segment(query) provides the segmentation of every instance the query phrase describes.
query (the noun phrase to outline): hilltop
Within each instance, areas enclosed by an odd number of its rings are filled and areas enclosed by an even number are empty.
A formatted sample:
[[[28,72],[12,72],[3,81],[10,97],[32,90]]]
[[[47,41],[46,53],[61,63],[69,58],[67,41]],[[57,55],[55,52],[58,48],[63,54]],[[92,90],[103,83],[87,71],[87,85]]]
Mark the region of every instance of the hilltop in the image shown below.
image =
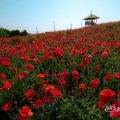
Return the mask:
[[[22,37],[20,36],[1,38],[0,41],[0,105],[1,109],[0,114],[0,119],[6,118],[5,120],[10,119],[7,115],[8,112],[12,119],[17,120],[28,120],[26,119],[37,120],[41,119],[44,120],[115,120],[116,118],[120,118],[120,64],[120,22],[111,22],[113,23],[108,23],[96,25],[91,26],[78,29],[62,31],[50,32],[43,33],[34,35],[29,35]]]

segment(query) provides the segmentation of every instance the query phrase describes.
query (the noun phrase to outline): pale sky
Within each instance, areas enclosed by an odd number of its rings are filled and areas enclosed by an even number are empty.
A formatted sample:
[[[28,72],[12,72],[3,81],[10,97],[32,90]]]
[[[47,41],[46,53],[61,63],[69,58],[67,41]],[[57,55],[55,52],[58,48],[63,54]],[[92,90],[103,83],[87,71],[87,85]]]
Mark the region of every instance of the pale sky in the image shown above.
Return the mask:
[[[100,17],[100,18],[97,23],[109,22],[116,21],[120,21],[120,0],[0,0],[0,26],[11,30],[13,29],[17,29],[21,30],[25,29],[30,33],[35,33],[37,32],[36,27],[37,26],[39,32],[42,32],[53,31],[53,21],[55,21],[56,30],[70,29],[70,24],[72,24],[73,28],[80,28],[82,23],[82,26],[84,26],[84,22],[82,19],[90,14],[91,9],[92,10],[94,14]]]

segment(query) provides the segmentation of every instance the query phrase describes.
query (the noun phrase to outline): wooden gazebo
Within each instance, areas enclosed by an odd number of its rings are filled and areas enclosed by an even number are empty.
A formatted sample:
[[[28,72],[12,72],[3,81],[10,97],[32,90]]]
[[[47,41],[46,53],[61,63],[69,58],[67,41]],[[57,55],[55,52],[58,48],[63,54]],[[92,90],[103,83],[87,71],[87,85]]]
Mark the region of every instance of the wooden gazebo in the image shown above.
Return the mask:
[[[91,14],[83,19],[84,21],[85,19],[85,26],[93,25],[97,24],[97,19],[101,18],[97,16],[91,13]]]

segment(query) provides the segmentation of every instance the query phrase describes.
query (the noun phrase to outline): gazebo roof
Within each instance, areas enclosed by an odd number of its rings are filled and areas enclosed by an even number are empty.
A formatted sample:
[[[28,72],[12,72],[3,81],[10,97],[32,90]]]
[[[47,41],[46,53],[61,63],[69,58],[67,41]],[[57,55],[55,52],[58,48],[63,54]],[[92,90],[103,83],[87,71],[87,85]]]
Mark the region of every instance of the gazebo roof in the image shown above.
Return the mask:
[[[101,18],[95,15],[91,14],[90,15],[84,18],[83,20],[89,20],[97,19]]]

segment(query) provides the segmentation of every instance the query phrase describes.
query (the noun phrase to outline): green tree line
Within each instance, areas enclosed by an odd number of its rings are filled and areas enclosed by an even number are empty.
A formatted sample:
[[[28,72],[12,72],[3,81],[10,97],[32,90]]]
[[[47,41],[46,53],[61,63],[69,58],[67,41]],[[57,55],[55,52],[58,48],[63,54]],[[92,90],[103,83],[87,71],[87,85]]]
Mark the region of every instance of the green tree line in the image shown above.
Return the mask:
[[[4,28],[0,28],[0,38],[4,37],[8,37],[20,35],[23,36],[28,35],[28,32],[25,30],[21,31],[21,32],[18,30],[9,30]]]

